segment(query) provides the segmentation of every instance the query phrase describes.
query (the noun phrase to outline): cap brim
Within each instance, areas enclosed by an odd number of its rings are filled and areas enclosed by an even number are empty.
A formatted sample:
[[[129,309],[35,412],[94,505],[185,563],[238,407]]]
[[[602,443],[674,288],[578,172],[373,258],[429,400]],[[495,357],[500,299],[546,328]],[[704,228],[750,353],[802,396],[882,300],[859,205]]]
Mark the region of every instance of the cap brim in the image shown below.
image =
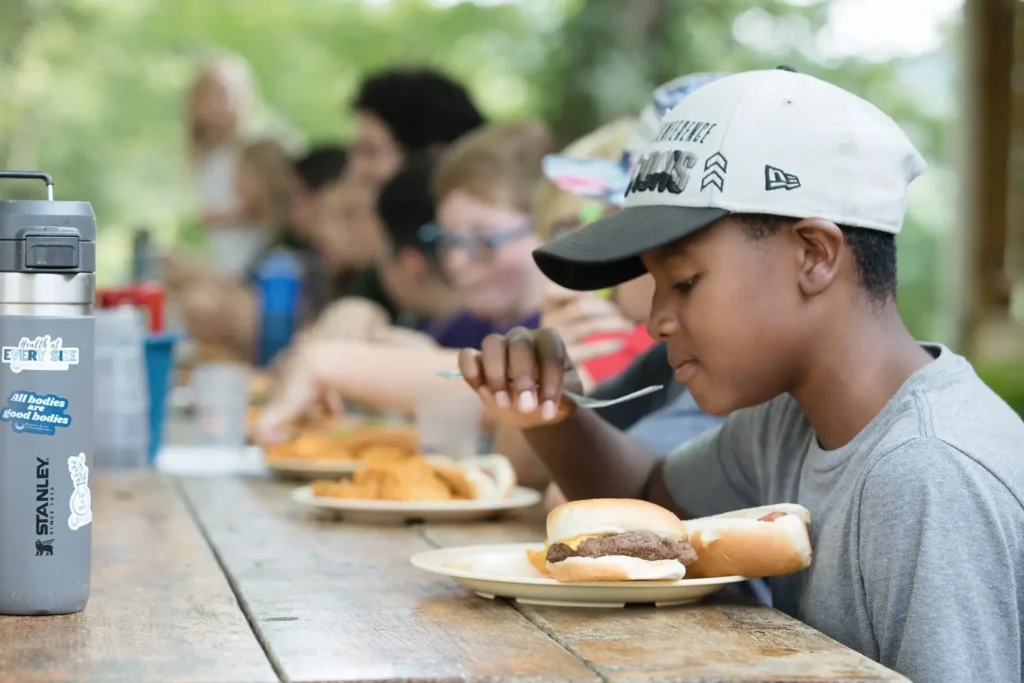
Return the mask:
[[[722,209],[661,206],[639,206],[625,209],[557,239],[535,250],[533,256],[541,271],[553,282],[569,289],[582,291],[603,289],[621,284],[644,274],[646,270],[639,257],[642,253],[668,245],[708,226],[730,213]]]

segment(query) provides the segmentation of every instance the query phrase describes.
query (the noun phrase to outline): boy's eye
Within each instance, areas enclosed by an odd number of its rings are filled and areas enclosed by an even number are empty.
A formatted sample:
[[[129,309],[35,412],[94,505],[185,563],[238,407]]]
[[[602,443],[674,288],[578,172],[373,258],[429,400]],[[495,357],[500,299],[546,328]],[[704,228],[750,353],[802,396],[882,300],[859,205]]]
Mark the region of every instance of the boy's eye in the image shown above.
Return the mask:
[[[699,279],[700,275],[695,275],[684,281],[679,282],[673,285],[673,289],[682,293],[687,293],[691,291]]]

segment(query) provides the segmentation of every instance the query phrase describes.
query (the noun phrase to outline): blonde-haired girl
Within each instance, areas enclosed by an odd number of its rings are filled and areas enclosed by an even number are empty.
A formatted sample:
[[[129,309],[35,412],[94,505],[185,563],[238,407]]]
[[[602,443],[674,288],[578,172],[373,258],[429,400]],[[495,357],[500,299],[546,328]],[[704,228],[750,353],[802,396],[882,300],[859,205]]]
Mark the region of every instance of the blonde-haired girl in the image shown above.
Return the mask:
[[[242,57],[232,54],[221,54],[201,64],[186,96],[185,120],[187,161],[198,199],[202,224],[210,232],[210,259],[220,273],[230,276],[240,276],[245,264],[238,254],[252,254],[261,247],[262,236],[250,229],[240,214],[237,173],[244,128],[253,106],[254,94],[252,75],[248,64]]]

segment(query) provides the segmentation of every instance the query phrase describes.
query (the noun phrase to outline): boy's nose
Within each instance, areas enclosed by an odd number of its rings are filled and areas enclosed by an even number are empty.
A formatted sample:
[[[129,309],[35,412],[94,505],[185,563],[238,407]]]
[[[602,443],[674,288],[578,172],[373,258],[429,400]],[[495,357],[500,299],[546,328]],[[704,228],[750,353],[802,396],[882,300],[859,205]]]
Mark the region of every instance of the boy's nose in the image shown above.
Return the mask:
[[[663,340],[679,332],[679,325],[678,321],[670,308],[656,290],[653,296],[650,316],[647,325],[648,334],[654,339],[659,340]]]

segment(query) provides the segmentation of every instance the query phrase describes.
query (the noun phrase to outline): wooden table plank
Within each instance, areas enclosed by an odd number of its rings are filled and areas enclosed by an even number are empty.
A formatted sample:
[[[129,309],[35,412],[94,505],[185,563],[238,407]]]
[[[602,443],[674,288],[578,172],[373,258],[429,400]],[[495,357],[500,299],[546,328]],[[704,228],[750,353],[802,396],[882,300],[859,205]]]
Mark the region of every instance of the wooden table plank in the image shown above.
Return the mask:
[[[278,681],[213,555],[193,520],[168,481],[153,473],[111,475],[99,473],[93,479],[94,540],[92,594],[84,614],[49,617],[0,617],[0,679],[3,683],[76,681],[105,682],[257,683]]]
[[[596,671],[604,681],[628,683],[643,681],[702,683],[753,683],[785,681],[850,683],[872,681],[898,682],[907,680],[787,615],[768,607],[713,599],[696,605],[675,607],[630,607],[623,609],[569,609],[515,604],[516,609]],[[544,536],[543,526],[536,518],[529,521],[423,525],[423,537],[438,547],[540,541]]]
[[[411,553],[430,548],[416,527],[399,526],[385,527],[363,526],[319,518],[287,500],[288,486],[269,481],[230,479],[182,480],[182,487],[235,584],[264,645],[278,668],[291,681],[584,681],[598,683],[594,673],[505,602],[485,601],[464,591],[449,580],[418,571],[407,562]]]
[[[761,606],[709,602],[697,605],[668,608],[643,607],[618,610],[570,610],[520,605],[520,611],[566,648],[580,656],[608,682],[652,681],[763,683],[798,680],[803,683],[906,682],[904,678],[803,624],[773,609]]]

